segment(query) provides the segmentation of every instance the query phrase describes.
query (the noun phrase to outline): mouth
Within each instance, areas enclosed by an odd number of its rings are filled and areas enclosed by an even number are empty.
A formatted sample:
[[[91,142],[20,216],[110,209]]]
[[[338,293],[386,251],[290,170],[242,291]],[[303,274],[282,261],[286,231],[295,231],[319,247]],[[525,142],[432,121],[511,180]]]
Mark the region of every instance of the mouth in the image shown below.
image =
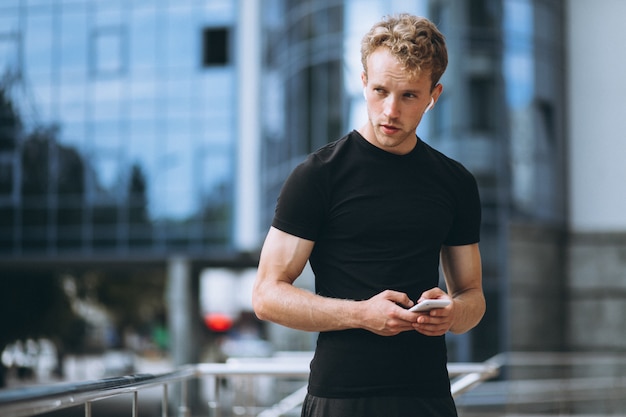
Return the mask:
[[[401,130],[401,129],[395,126],[388,124],[382,124],[380,125],[381,129],[384,133],[389,135],[397,132]]]

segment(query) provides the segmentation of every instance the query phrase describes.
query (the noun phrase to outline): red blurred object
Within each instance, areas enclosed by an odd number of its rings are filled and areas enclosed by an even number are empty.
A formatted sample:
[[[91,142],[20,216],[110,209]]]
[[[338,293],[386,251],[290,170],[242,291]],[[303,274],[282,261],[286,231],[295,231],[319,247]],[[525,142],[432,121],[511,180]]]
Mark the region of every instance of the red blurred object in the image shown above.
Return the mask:
[[[233,321],[228,315],[220,313],[209,313],[204,316],[204,321],[206,326],[211,330],[217,332],[224,332],[229,331],[233,324]]]

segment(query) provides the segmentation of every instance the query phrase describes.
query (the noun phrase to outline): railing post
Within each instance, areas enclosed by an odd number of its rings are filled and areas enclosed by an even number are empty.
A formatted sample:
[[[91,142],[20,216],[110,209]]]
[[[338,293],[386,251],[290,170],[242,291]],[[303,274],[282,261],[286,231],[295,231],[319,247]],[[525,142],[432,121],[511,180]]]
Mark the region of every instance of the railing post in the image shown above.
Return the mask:
[[[188,388],[187,380],[183,380],[182,382],[181,380],[181,394],[180,403],[178,411],[178,417],[189,417],[190,415],[190,411],[187,402],[187,386]]]
[[[220,375],[213,375],[213,384],[214,382],[213,391],[213,398],[208,400],[208,406],[211,417],[221,417],[220,400],[220,391],[219,387],[221,382]]]
[[[85,404],[85,417],[92,417],[91,408],[91,402],[89,401],[88,400]]]
[[[168,406],[169,408],[168,400],[168,385],[166,382],[163,386],[162,407],[162,414],[161,412],[162,417],[168,417]]]
[[[196,362],[198,357],[200,321],[197,316],[198,300],[196,296],[199,277],[190,260],[183,256],[174,256],[168,259],[166,293],[166,297],[168,316],[168,326],[170,333],[170,352],[173,366],[178,367]],[[190,382],[187,391],[186,406],[198,407],[199,394],[196,381]],[[183,407],[175,401],[172,408]]]
[[[133,391],[132,410],[132,417],[138,417],[138,391],[134,390],[136,391]]]

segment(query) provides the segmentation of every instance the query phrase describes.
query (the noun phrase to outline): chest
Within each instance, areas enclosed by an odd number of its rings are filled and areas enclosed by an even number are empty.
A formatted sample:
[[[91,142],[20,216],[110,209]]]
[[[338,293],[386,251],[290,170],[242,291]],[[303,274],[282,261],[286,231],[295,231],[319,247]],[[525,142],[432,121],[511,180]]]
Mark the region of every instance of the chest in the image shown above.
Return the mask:
[[[395,166],[360,166],[347,171],[342,175],[338,175],[333,182],[328,217],[328,230],[334,230],[334,239],[358,240],[377,242],[384,245],[391,241],[412,243],[428,241],[437,247],[444,241],[452,225],[457,208],[453,190],[443,179],[416,166],[406,164]]]

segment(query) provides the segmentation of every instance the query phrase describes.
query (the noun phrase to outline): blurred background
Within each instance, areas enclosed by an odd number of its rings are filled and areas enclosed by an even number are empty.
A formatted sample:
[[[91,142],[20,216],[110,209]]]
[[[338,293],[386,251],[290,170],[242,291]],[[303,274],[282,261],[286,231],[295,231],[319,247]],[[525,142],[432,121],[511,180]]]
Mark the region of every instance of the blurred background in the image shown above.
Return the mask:
[[[313,350],[316,336],[259,322],[251,311],[250,293],[260,248],[272,218],[276,197],[286,176],[308,153],[362,125],[366,116],[360,81],[360,39],[370,26],[386,14],[405,12],[428,16],[447,37],[451,63],[443,78],[444,94],[417,130],[421,139],[466,165],[478,179],[483,207],[481,248],[488,310],[483,322],[469,334],[448,337],[450,361],[482,361],[502,352],[575,352],[617,355],[626,351],[626,180],[625,29],[626,2],[615,0],[181,0],[0,0],[0,353],[0,385],[119,375],[151,367],[163,368],[236,356],[268,356],[279,350]],[[313,289],[312,277],[308,270],[297,284]]]

